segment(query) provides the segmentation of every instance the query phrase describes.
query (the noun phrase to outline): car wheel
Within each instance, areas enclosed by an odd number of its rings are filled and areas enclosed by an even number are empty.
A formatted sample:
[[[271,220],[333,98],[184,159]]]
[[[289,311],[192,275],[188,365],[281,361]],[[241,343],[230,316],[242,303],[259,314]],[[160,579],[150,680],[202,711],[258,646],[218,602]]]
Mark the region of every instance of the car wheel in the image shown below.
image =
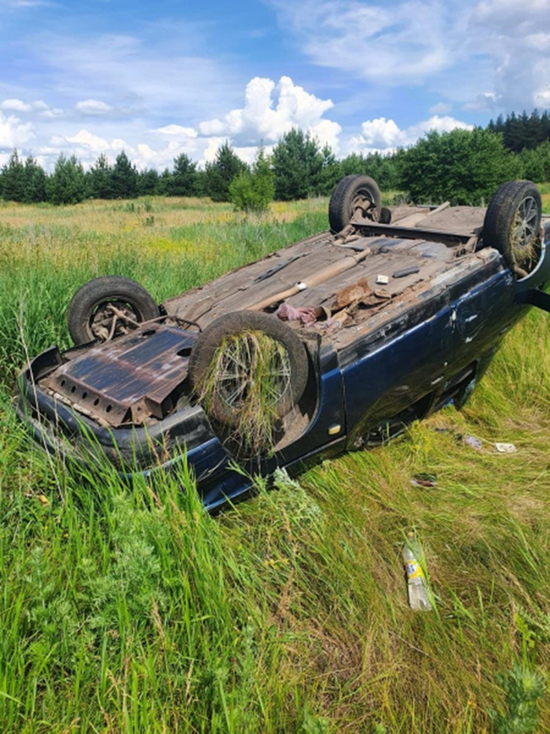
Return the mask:
[[[287,414],[302,397],[308,379],[308,362],[306,350],[302,342],[292,329],[273,316],[261,312],[241,311],[221,316],[205,328],[198,337],[190,356],[188,370],[190,384],[211,418],[227,426],[243,427],[251,413],[265,412],[268,421],[280,418]],[[252,415],[252,422],[262,416]]]
[[[84,285],[75,293],[68,307],[67,320],[70,334],[76,346],[94,340],[104,341],[126,334],[136,324],[159,317],[159,309],[153,298],[143,286],[128,278],[116,276],[105,276],[93,279]]]
[[[483,243],[498,250],[517,279],[525,278],[538,266],[542,251],[541,230],[541,218],[542,208],[540,192],[534,183],[527,181],[509,181],[500,187],[493,196],[489,204],[485,217],[483,231]]]
[[[381,194],[378,185],[372,178],[362,175],[348,175],[339,181],[332,194],[329,205],[329,223],[332,231],[337,234],[348,225],[355,214],[373,221],[379,221],[381,206]]]

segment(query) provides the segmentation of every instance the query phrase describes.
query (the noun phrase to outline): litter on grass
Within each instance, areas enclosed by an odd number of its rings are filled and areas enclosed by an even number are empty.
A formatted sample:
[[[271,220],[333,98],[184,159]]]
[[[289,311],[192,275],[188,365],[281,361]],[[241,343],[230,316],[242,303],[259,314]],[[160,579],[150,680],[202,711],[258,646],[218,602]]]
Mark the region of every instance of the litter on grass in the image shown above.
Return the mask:
[[[422,558],[422,552],[420,546],[416,540],[413,533],[409,533],[402,550],[402,556],[406,575],[409,606],[415,611],[432,611],[432,606],[429,599],[428,592],[428,586],[425,575],[419,560]]]
[[[494,444],[497,451],[501,453],[516,453],[517,449],[515,445],[511,443],[500,443],[498,442]]]
[[[464,443],[468,446],[477,450],[482,450],[482,441],[475,437],[470,435],[466,435],[463,439]]]
[[[414,476],[410,481],[412,486],[422,487],[426,487],[428,488],[437,486],[437,475],[430,473],[421,473]]]

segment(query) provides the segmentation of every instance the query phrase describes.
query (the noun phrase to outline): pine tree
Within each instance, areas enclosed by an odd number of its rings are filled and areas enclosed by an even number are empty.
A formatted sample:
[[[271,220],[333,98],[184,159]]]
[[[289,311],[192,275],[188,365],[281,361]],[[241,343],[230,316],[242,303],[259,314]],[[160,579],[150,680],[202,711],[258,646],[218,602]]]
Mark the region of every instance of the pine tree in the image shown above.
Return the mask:
[[[273,150],[272,165],[275,176],[275,189],[276,199],[285,200],[303,199],[315,192],[315,188],[323,165],[323,157],[316,139],[299,129],[294,129],[285,134]]]
[[[138,194],[138,172],[136,168],[129,159],[124,150],[117,157],[111,173],[111,185],[113,194],[113,198],[135,198]]]
[[[197,195],[197,164],[190,159],[184,152],[175,158],[174,163],[174,169],[168,189],[168,195],[186,197]]]
[[[159,177],[157,185],[157,194],[163,196],[168,196],[170,190],[172,175],[171,171],[166,167]]]
[[[24,165],[24,201],[27,203],[36,203],[46,201],[47,197],[46,190],[47,177],[43,169],[32,156],[28,156]]]
[[[314,185],[315,193],[322,196],[327,196],[331,194],[336,184],[342,177],[341,167],[329,145],[325,145],[321,151],[322,157],[322,163],[316,184]]]
[[[89,194],[92,198],[101,199],[113,199],[112,174],[112,167],[109,162],[106,155],[102,153],[91,167],[87,177]]]
[[[203,180],[204,189],[203,194],[210,197],[215,202],[229,201],[229,188],[231,181],[241,173],[247,170],[246,164],[236,155],[228,142],[225,142],[218,150],[214,162],[206,164]]]
[[[86,186],[84,170],[74,155],[67,159],[62,153],[57,160],[53,174],[48,178],[47,185],[48,200],[55,205],[68,204],[74,204],[80,202],[85,198]]]
[[[150,196],[158,194],[159,176],[157,169],[148,169],[138,173],[138,196]]]
[[[181,153],[174,161],[174,169],[168,190],[168,196],[197,196],[197,164],[193,161],[185,153]]]
[[[22,202],[25,200],[25,170],[23,162],[20,159],[16,150],[14,150],[5,166],[3,167],[1,175],[1,192],[2,198],[9,201]]]
[[[366,171],[366,166],[365,159],[361,153],[352,153],[340,161],[341,176],[343,177],[348,175],[357,174],[364,174]]]

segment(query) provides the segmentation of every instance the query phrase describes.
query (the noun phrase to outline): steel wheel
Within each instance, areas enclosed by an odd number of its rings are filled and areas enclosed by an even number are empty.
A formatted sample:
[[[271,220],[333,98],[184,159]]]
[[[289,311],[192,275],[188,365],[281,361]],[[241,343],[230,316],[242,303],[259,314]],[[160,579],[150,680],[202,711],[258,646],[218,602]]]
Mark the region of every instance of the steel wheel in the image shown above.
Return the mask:
[[[205,408],[209,416],[225,426],[238,426],[243,424],[243,420],[252,418],[252,422],[274,423],[287,414],[302,397],[307,383],[309,367],[305,347],[294,331],[274,316],[258,312],[241,311],[223,315],[207,326],[198,337],[190,355],[188,368],[191,387]]]
[[[247,405],[248,398],[255,382],[264,379],[266,406],[267,410],[275,412],[277,405],[291,389],[291,365],[289,355],[283,345],[273,340],[269,363],[265,364],[265,355],[260,348],[253,332],[234,337],[224,348],[219,360],[218,385],[218,395],[231,410],[240,411]]]
[[[350,203],[349,212],[350,220],[357,216],[372,219],[373,210],[378,207],[374,194],[370,188],[360,188]]]
[[[483,241],[486,246],[493,247],[500,252],[516,279],[523,280],[535,271],[540,261],[542,252],[541,223],[542,204],[540,192],[534,183],[527,181],[511,181],[502,185],[491,198],[485,217],[483,231]]]
[[[139,313],[133,305],[122,301],[108,301],[99,304],[95,310],[90,316],[88,324],[90,330],[94,337],[102,341],[107,341],[126,334],[139,323]]]
[[[94,340],[104,341],[124,335],[139,324],[159,317],[159,309],[149,293],[141,285],[130,279],[118,276],[104,276],[89,281],[77,291],[68,307],[67,316],[69,331],[75,344],[81,344]]]
[[[539,255],[537,245],[539,241],[540,211],[538,203],[532,195],[528,195],[521,202],[517,210],[516,215],[511,230],[511,238],[510,245],[516,263],[521,267],[528,267],[533,260],[538,261]]]
[[[329,203],[329,222],[332,232],[338,233],[348,226],[353,219],[379,221],[381,206],[381,194],[378,186],[372,178],[362,175],[349,175],[340,180],[334,190]]]

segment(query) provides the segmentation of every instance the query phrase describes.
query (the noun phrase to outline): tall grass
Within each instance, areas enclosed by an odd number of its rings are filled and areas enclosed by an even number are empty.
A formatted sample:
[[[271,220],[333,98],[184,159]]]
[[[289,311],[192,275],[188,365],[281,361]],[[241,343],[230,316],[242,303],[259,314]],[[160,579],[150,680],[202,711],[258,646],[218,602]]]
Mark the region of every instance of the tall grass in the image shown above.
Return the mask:
[[[109,466],[72,472],[34,448],[14,415],[11,398],[13,380],[26,348],[33,354],[55,342],[69,345],[63,313],[74,290],[92,275],[114,273],[137,278],[160,300],[326,226],[324,202],[306,203],[254,222],[242,220],[227,210],[192,201],[181,213],[209,221],[166,226],[156,210],[154,225],[120,233],[111,219],[136,216],[121,203],[66,209],[3,207],[0,215],[11,224],[0,232],[0,646],[0,732],[336,732],[461,733],[550,730],[550,709],[543,688],[550,661],[549,540],[550,332],[546,315],[532,312],[512,331],[464,412],[449,407],[384,448],[354,453],[318,465],[293,483],[281,475],[275,490],[268,492],[260,481],[256,497],[214,519],[204,514],[187,469],[150,487],[143,483],[123,487]],[[399,552],[407,531],[414,528],[424,548],[436,612],[417,616],[409,610]],[[434,488],[411,486],[410,477],[425,471],[438,475]],[[498,454],[494,441],[514,442],[517,454]],[[480,452],[463,442],[468,434],[482,440]]]

